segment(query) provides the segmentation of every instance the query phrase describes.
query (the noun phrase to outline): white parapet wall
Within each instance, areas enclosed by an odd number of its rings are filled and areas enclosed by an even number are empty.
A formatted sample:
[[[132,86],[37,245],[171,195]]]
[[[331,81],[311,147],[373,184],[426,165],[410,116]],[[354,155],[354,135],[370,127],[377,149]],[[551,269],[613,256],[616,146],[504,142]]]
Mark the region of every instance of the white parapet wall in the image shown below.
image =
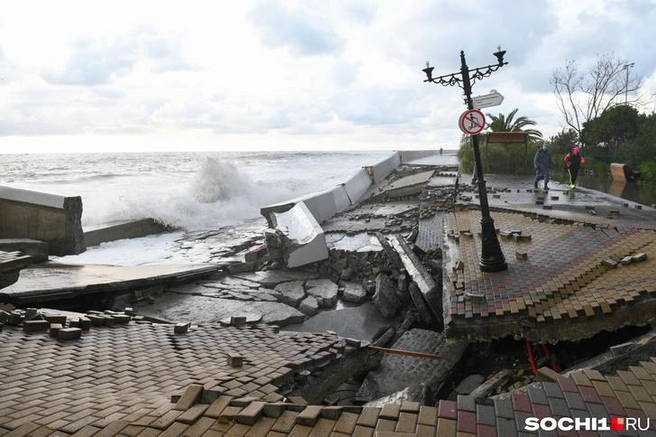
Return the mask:
[[[344,183],[344,187],[347,194],[349,198],[351,204],[356,203],[366,192],[372,184],[373,182],[372,178],[370,177],[365,168],[359,170]]]
[[[433,156],[440,153],[434,150],[406,150],[398,152],[400,156],[400,163],[405,164],[415,160],[425,158],[429,156]]]
[[[377,183],[387,177],[394,170],[401,165],[401,152],[397,152],[373,165],[365,167],[367,172],[373,179],[373,183]]]
[[[82,209],[81,196],[73,196],[69,197],[9,187],[0,186],[0,239],[27,238],[48,243],[50,254],[60,256],[78,254],[86,250],[81,223]]]
[[[291,244],[285,247],[284,252],[285,262],[288,268],[298,267],[307,264],[326,259],[328,258],[328,253],[326,241],[323,230],[310,211],[304,202],[299,202],[286,212],[278,213],[273,213],[273,219],[275,223],[275,228],[279,230],[289,239]]]

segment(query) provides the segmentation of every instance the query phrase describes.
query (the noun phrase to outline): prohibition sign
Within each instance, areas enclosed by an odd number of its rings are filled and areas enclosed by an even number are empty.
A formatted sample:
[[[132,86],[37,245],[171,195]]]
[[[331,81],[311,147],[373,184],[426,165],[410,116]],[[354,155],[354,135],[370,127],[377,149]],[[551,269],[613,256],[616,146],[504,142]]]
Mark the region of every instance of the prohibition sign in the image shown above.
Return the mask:
[[[459,126],[462,132],[466,134],[472,135],[476,135],[480,133],[485,127],[486,122],[484,114],[479,110],[474,109],[463,112],[459,119]]]

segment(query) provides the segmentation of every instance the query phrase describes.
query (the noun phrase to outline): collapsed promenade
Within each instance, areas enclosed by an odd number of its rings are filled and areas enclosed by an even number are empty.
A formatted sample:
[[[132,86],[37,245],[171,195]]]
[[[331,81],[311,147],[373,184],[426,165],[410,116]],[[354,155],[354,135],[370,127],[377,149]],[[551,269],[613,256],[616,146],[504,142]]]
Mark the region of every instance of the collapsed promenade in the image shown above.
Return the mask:
[[[528,417],[610,418],[656,419],[656,353],[650,327],[654,317],[656,214],[655,209],[586,189],[571,190],[555,182],[549,191],[533,190],[531,178],[488,177],[489,199],[508,271],[483,274],[478,267],[480,214],[474,187],[462,182],[453,163],[437,156],[396,167],[388,176],[373,183],[358,201],[319,223],[326,240],[327,259],[289,269],[261,249],[250,253],[252,264],[221,264],[148,293],[140,282],[128,283],[141,290],[125,294],[118,279],[108,286],[125,298],[144,298],[123,307],[87,312],[3,307],[0,366],[0,435],[253,436],[313,435],[400,436],[509,436],[522,434]],[[644,334],[587,363],[554,363],[551,356],[523,357],[519,367],[499,368],[469,389],[446,390],[471,346],[511,339],[532,347],[593,339],[603,331],[621,331],[624,326],[640,327]],[[7,301],[13,292],[30,297],[30,281],[19,282],[0,291]],[[360,385],[351,399],[339,398],[339,388],[355,378]],[[26,277],[48,284],[49,267],[28,271]],[[511,374],[528,373],[513,385],[493,384],[495,378],[509,380]],[[57,292],[83,293],[89,289],[77,283],[77,291],[61,286]],[[284,327],[312,326],[316,332],[286,331]],[[619,435],[654,435],[652,431],[625,431]],[[370,327],[358,323],[363,314],[372,314]],[[611,435],[599,429],[580,435]],[[149,278],[172,279],[161,272]],[[95,275],[88,283],[101,284]],[[349,308],[336,308],[343,301]]]

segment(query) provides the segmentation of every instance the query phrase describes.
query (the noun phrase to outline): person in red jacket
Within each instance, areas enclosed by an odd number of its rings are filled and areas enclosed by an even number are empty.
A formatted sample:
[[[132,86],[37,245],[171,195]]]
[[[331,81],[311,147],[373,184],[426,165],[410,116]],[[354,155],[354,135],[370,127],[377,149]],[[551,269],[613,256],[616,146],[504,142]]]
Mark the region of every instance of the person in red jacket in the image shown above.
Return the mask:
[[[564,158],[565,163],[567,168],[570,180],[569,184],[572,189],[576,187],[576,182],[579,170],[585,163],[585,158],[581,155],[581,151],[579,147],[575,145],[571,150]]]

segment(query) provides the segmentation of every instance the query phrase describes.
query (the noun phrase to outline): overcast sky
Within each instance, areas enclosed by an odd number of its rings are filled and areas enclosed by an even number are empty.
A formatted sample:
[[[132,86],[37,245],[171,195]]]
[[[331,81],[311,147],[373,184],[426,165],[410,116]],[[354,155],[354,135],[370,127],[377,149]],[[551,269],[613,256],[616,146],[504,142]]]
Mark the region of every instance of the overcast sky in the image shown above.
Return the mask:
[[[656,0],[432,0],[210,1],[116,0],[111,1],[25,0],[3,2],[0,18],[0,153],[22,152],[292,149],[368,149],[456,148],[461,135],[456,122],[464,109],[460,88],[423,83],[425,62],[430,61],[438,75],[459,71],[459,52],[464,49],[470,68],[495,63],[492,53],[501,45],[510,64],[474,85],[474,96],[495,89],[506,97],[501,106],[483,110],[497,115],[519,108],[519,114],[534,119],[547,137],[558,132],[563,125],[549,81],[554,70],[573,58],[583,67],[608,52],[635,65],[630,74],[643,77],[644,110],[653,110],[656,90]]]

